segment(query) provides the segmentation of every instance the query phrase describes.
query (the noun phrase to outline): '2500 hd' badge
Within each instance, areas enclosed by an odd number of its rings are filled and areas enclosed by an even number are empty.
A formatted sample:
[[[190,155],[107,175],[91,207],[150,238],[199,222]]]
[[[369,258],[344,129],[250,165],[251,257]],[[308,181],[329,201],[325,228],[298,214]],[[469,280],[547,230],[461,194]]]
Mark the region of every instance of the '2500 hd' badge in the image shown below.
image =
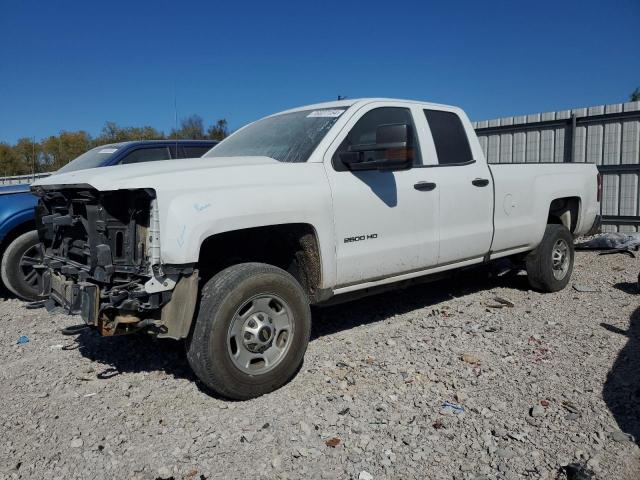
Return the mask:
[[[344,243],[358,242],[361,241],[373,239],[377,239],[378,235],[376,232],[372,234],[363,235],[351,237],[347,237],[344,239]]]

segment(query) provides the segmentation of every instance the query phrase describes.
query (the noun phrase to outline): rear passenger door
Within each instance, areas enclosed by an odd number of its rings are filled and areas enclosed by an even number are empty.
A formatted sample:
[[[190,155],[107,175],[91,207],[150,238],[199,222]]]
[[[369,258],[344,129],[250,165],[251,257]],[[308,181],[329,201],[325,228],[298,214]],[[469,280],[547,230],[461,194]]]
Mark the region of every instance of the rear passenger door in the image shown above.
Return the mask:
[[[492,178],[484,157],[474,158],[467,134],[474,134],[470,124],[466,127],[456,112],[431,109],[422,109],[433,141],[437,158],[428,160],[429,180],[437,184],[440,196],[438,220],[440,235],[438,264],[442,265],[474,259],[482,259],[490,249],[493,233],[493,191]]]

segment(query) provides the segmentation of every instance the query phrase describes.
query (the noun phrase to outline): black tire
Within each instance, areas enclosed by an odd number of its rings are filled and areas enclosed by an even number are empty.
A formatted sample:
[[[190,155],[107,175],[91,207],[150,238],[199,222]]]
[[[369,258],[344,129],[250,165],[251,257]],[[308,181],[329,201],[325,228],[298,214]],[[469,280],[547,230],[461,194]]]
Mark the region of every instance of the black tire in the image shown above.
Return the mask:
[[[299,284],[289,273],[274,266],[258,263],[242,263],[227,268],[209,279],[202,288],[199,309],[192,332],[187,342],[187,358],[194,372],[207,387],[220,396],[238,400],[254,398],[278,389],[289,381],[301,367],[308,343],[311,329],[311,317],[308,297]],[[232,322],[237,321],[247,302],[251,303],[255,297],[275,295],[286,303],[287,318],[291,317],[291,338],[286,334],[286,348],[272,368],[264,373],[250,374],[240,369],[233,358],[233,349],[236,339],[230,339]]]
[[[564,225],[556,224],[548,224],[546,228],[541,244],[525,258],[529,284],[535,289],[544,292],[554,292],[564,289],[568,283],[572,273],[574,261],[574,246],[572,233]],[[563,245],[567,247],[565,255],[560,253]],[[561,258],[554,263],[554,251],[556,259]]]
[[[29,231],[19,236],[10,243],[3,254],[0,269],[1,278],[6,288],[21,299],[29,301],[37,301],[43,299],[39,294],[41,290],[35,270],[32,265],[38,264],[42,257],[42,253],[38,236],[37,231]]]

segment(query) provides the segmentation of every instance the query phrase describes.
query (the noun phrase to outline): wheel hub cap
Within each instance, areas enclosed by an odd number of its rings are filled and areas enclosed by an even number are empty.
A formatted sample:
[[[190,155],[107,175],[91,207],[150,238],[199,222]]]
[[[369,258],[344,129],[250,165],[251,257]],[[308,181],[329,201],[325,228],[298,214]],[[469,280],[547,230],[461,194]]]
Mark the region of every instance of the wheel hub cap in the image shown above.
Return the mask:
[[[241,371],[252,375],[263,374],[271,370],[284,358],[287,353],[294,334],[294,326],[292,310],[282,298],[273,294],[263,294],[255,296],[242,304],[235,313],[228,330],[227,339],[227,346],[229,355],[234,365]]]
[[[273,320],[265,313],[261,312],[253,315],[246,321],[243,327],[243,345],[250,351],[256,353],[262,352],[269,347],[273,338],[274,330],[272,326]]]

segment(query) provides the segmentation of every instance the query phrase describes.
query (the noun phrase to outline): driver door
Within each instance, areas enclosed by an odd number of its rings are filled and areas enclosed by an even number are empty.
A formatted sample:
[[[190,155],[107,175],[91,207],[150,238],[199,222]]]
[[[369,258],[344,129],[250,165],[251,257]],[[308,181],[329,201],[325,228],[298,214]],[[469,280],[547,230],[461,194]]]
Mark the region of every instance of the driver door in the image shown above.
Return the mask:
[[[414,113],[411,106],[387,105],[379,102],[362,107],[350,120],[329,149],[325,157],[325,164],[332,194],[336,237],[337,285],[341,287],[368,281],[373,281],[435,266],[438,258],[438,239],[437,216],[439,204],[439,191],[424,182],[420,144],[413,119]],[[342,162],[340,154],[357,145],[375,144],[377,127],[391,124],[407,124],[413,132],[411,146],[413,164],[410,168],[401,170],[382,170],[376,169],[352,171]],[[364,161],[379,159],[389,153],[384,151],[364,151]]]

